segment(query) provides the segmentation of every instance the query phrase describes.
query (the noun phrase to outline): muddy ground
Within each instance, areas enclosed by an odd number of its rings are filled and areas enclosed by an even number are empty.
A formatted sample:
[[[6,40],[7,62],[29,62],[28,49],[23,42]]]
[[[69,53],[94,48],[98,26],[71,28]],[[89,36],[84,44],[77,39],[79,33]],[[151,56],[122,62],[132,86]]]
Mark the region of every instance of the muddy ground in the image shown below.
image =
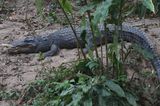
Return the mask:
[[[44,67],[50,68],[59,66],[61,63],[68,62],[77,58],[77,50],[75,49],[71,50],[67,50],[65,49],[61,50],[59,54],[50,58],[46,58],[45,60],[39,61],[38,60],[38,54],[20,54],[12,56],[5,53],[3,52],[7,49],[6,48],[2,46],[0,46],[0,89],[16,89],[21,90],[28,83],[29,83],[34,80],[38,72],[44,69]],[[0,20],[0,44],[7,43],[8,43],[16,39],[24,38],[24,37],[36,35],[53,32],[61,27],[63,27],[58,24],[53,24],[51,25],[47,23],[43,23],[36,15],[36,11],[35,6],[33,2],[29,2],[29,7],[27,10],[26,2],[25,0],[17,0],[16,4],[16,8],[12,13],[12,14],[7,17]],[[160,53],[159,47],[160,43],[160,22],[159,18],[155,18],[151,19],[131,19],[127,20],[125,24],[129,24],[130,25],[139,27],[147,33],[151,40],[155,43],[155,47],[157,48],[158,53]],[[27,12],[27,17],[29,24],[26,23],[25,14],[26,16],[26,10]],[[4,106],[4,102],[0,101],[0,105]],[[1,14],[0,13],[1,17],[3,17],[7,14]]]

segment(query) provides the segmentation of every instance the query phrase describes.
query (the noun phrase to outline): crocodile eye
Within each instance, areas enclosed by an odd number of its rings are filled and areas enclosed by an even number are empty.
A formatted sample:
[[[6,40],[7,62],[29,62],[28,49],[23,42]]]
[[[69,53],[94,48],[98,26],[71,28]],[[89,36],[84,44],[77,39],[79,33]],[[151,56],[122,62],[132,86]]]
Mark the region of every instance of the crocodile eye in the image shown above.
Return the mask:
[[[47,41],[49,39],[45,36],[44,36],[41,38],[45,41]]]

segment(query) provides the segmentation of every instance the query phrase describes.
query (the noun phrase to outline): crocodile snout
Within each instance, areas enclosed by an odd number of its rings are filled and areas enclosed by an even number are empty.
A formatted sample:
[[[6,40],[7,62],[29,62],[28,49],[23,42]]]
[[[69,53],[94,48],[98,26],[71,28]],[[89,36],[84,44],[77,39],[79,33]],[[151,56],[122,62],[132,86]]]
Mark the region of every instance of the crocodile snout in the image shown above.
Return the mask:
[[[33,53],[35,50],[35,46],[29,44],[25,45],[13,46],[8,49],[8,53],[10,54],[14,54],[25,53]]]
[[[13,45],[9,44],[1,44],[0,46],[5,47],[13,47]]]

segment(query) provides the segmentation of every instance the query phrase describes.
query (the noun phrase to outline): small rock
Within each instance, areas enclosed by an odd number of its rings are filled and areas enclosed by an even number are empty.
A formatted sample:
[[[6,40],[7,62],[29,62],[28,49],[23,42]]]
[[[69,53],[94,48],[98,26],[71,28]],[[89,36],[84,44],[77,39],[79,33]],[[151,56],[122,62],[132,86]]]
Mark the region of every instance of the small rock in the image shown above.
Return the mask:
[[[158,35],[153,32],[151,32],[151,36],[157,38],[158,38]]]
[[[25,27],[23,26],[19,29],[23,29],[24,31]]]
[[[8,36],[4,36],[3,39],[4,40],[10,37]]]
[[[64,58],[64,56],[61,52],[59,56],[62,58]]]

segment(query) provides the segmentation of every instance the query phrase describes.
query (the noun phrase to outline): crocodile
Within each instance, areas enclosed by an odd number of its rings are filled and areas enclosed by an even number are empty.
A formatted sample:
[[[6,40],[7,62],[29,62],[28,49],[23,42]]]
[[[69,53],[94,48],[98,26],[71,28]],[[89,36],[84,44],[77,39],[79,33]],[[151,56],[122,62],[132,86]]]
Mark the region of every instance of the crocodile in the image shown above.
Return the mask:
[[[77,41],[71,28],[64,28],[50,34],[46,36],[28,37],[24,39],[20,40],[17,40],[10,43],[12,47],[8,49],[8,53],[10,54],[27,53],[33,53],[44,52],[44,57],[57,55],[56,54],[60,51],[59,50],[64,48],[67,49],[72,49],[77,47]],[[124,25],[120,28],[119,26],[111,25],[109,25],[107,26],[108,30],[106,33],[104,26],[103,28],[103,25],[99,25],[99,30],[101,34],[101,38],[100,36],[96,36],[96,39],[95,39],[97,46],[100,45],[100,41],[102,40],[104,44],[104,40],[102,39],[106,38],[108,42],[113,42],[113,33],[116,26],[119,31],[120,36],[118,38],[123,40],[124,41],[125,41],[138,44],[139,46],[145,49],[152,54],[153,54],[153,58],[151,59],[150,60],[153,66],[157,72],[159,80],[160,78],[160,59],[158,55],[155,50],[153,42],[149,39],[146,33],[142,31],[137,28],[125,25]],[[91,28],[86,28],[87,44],[88,44],[86,48],[84,48],[84,51],[89,49],[93,47],[93,40],[92,33],[90,29]],[[81,39],[81,35],[82,29],[78,27],[76,27],[75,30],[79,40],[79,44],[80,43],[82,47],[85,47],[85,41]]]

